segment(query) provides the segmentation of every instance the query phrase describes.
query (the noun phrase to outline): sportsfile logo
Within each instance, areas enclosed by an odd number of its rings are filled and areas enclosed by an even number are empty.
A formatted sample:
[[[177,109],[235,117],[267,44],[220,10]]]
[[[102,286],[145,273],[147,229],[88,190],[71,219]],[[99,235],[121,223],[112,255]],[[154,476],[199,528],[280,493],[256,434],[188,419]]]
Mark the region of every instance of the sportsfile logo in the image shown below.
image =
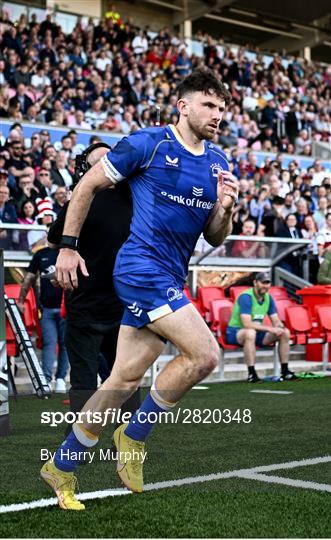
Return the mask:
[[[181,195],[175,195],[165,192],[167,191],[162,191],[161,194],[162,196],[167,198],[174,202],[190,207],[199,208],[205,210],[211,210],[214,206],[215,203],[213,203],[209,201],[203,201],[196,197],[191,198],[187,198]],[[199,197],[203,196],[199,194]]]
[[[139,317],[141,316],[142,310],[137,306],[137,302],[135,302],[131,305],[126,306],[128,307],[128,308],[134,316]]]
[[[179,165],[179,158],[177,157],[172,158],[168,155],[166,155],[166,165],[168,165],[174,167],[178,167]]]
[[[203,195],[203,188],[198,188],[194,186],[193,185],[192,191],[193,195],[197,197],[202,197]]]

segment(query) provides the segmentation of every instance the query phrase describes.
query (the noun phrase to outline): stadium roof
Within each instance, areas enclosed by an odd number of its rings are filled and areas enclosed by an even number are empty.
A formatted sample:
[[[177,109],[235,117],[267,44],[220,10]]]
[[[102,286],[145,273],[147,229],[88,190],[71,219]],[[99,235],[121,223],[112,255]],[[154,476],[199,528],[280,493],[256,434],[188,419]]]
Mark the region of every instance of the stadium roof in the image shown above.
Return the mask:
[[[312,2],[306,3],[301,0],[280,0],[276,2],[269,0],[143,0],[151,4],[162,6],[173,11],[174,24],[180,24],[188,19],[192,20],[194,33],[198,30],[206,31],[216,38],[222,37],[226,42],[257,46],[262,50],[268,50],[280,52],[296,53],[306,47],[311,47],[313,59],[326,61],[331,63],[331,5],[330,0],[316,0]]]

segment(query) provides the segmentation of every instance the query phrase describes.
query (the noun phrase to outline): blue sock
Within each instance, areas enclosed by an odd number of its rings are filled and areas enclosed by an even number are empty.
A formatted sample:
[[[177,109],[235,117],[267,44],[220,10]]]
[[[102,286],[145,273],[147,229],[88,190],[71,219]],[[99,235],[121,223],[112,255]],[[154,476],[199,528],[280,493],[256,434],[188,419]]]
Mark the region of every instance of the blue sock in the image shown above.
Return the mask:
[[[73,430],[72,430],[60,447],[57,450],[55,454],[54,461],[55,466],[60,470],[64,472],[72,472],[76,469],[80,462],[84,461],[84,454],[79,454],[79,452],[87,452],[91,448],[81,443],[76,436]]]
[[[147,437],[157,421],[159,413],[169,409],[165,407],[162,407],[155,402],[150,393],[146,397],[142,404],[140,408],[132,417],[129,424],[125,430],[125,434],[132,439],[140,441],[144,441]],[[154,413],[150,415],[152,422],[148,421],[148,416],[150,413]]]

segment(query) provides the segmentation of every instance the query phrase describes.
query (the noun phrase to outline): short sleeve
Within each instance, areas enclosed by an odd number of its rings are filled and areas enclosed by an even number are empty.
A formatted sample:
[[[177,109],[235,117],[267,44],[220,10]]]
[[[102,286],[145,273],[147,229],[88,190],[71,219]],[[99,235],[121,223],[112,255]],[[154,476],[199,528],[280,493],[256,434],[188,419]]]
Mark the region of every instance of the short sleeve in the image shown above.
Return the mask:
[[[244,293],[239,296],[238,300],[238,304],[240,308],[240,314],[246,314],[251,315],[252,313],[252,300],[250,295]]]
[[[270,301],[268,313],[269,316],[273,315],[277,313],[275,302],[273,298],[269,294],[270,300]]]
[[[118,182],[133,175],[146,166],[147,162],[147,157],[149,150],[149,139],[148,135],[142,130],[120,140],[113,149],[106,154],[101,160],[102,165],[106,176],[111,180]]]
[[[38,270],[39,272],[40,263],[39,259],[40,259],[38,251],[33,257],[30,262],[27,272],[34,274],[37,274]]]

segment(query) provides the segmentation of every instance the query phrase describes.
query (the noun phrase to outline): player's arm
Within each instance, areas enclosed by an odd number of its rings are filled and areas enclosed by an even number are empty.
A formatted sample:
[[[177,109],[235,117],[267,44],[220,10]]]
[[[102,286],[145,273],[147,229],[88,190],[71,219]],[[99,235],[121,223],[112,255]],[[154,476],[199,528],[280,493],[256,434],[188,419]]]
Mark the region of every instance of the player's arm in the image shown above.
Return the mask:
[[[23,313],[24,311],[24,303],[29,290],[31,286],[33,286],[36,280],[36,274],[28,271],[21,286],[19,297],[17,301],[17,306],[19,310]]]
[[[270,297],[270,303],[268,313],[270,319],[274,328],[278,328],[283,330],[284,331],[285,331],[285,327],[281,320],[279,318],[274,300],[271,295]]]
[[[86,268],[84,259],[79,254],[76,249],[77,242],[83,224],[85,220],[95,194],[99,191],[108,188],[111,183],[115,184],[117,180],[108,173],[106,174],[100,160],[84,176],[84,181],[78,183],[72,195],[67,211],[61,244],[63,246],[69,246],[61,248],[56,264],[56,277],[59,285],[65,289],[71,290],[78,286],[77,269],[78,267],[85,277],[89,275]],[[74,244],[70,248],[70,242]]]
[[[215,247],[221,245],[232,230],[232,219],[234,206],[238,197],[238,184],[236,178],[228,171],[221,171],[218,175],[218,182],[217,189],[218,201],[215,205],[204,231],[204,237],[208,243]]]

